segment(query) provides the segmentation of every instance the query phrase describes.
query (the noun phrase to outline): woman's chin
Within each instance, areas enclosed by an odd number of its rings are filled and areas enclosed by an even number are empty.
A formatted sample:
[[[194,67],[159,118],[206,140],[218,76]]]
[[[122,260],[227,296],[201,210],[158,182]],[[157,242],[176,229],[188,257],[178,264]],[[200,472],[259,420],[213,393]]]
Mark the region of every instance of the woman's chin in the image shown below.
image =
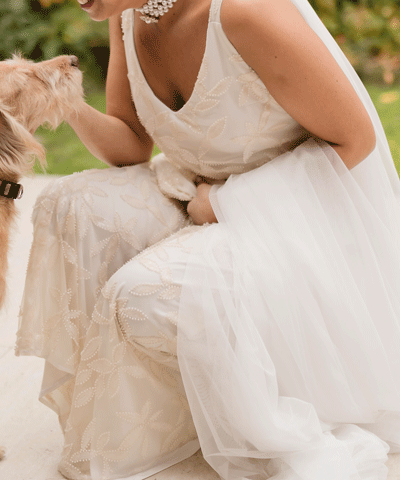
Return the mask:
[[[83,4],[79,2],[82,9],[83,10],[88,13],[88,14],[92,20],[97,21],[102,21],[107,19],[111,15],[106,15],[106,14],[99,4],[99,0],[88,0],[87,2]],[[82,0],[80,1],[84,1],[86,0]]]
[[[128,6],[121,7],[128,2],[124,1],[116,2],[116,0],[108,2],[101,0],[77,0],[83,10],[88,13],[91,19],[98,22],[106,20],[113,16],[123,12]]]

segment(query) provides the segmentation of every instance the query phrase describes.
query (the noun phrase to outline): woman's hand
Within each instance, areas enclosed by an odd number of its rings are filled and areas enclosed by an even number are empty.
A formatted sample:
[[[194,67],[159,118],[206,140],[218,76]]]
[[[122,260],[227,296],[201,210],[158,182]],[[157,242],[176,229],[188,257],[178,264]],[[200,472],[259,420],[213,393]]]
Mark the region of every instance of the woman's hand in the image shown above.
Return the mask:
[[[187,208],[187,212],[193,221],[197,225],[202,225],[206,223],[217,223],[217,218],[216,218],[209,199],[209,193],[212,186],[206,183],[199,183],[197,186],[197,194],[195,198],[188,203]]]
[[[110,18],[109,24],[110,44],[110,55],[106,86],[106,115],[85,103],[81,104],[80,108],[68,117],[68,122],[88,149],[95,157],[112,166],[123,166],[147,162],[151,158],[154,142],[140,122],[132,99],[129,81],[127,76],[128,72],[121,26],[121,15],[117,15]]]

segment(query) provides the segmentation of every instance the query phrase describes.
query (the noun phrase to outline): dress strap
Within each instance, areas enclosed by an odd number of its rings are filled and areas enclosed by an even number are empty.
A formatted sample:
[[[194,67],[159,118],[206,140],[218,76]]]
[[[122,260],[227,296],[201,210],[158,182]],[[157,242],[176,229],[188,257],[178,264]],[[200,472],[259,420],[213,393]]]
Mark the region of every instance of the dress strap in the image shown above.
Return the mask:
[[[220,23],[220,13],[221,5],[223,0],[212,0],[210,10],[210,14],[209,21],[212,22]]]
[[[121,15],[121,27],[123,35],[123,39],[125,40],[125,36],[126,34],[130,35],[126,32],[129,32],[132,27],[133,29],[134,15],[134,10],[135,9],[131,8],[123,11]]]

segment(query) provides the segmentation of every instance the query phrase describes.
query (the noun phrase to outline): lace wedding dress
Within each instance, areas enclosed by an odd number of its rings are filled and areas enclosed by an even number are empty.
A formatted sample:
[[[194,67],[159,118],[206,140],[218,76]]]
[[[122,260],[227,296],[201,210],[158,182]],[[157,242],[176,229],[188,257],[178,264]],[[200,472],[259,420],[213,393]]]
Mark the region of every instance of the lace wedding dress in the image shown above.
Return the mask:
[[[306,132],[275,102],[256,73],[244,61],[226,37],[220,23],[221,0],[211,0],[205,53],[192,96],[178,112],[170,109],[153,94],[140,67],[134,44],[134,10],[123,12],[124,40],[133,99],[141,122],[164,153],[148,164],[79,173],[56,180],[39,196],[33,212],[34,236],[20,317],[16,354],[42,356],[46,362],[40,399],[57,413],[66,439],[59,468],[66,477],[76,480],[143,479],[188,457],[201,447],[205,458],[223,479],[324,480],[385,480],[387,453],[400,451],[400,183],[378,117],[361,83],[305,0],[292,1],[335,56],[368,109],[377,131],[377,147],[370,156],[350,171],[329,145],[306,138]],[[188,199],[193,195],[192,177],[198,173],[215,179],[210,198],[219,223],[194,227],[175,198]]]

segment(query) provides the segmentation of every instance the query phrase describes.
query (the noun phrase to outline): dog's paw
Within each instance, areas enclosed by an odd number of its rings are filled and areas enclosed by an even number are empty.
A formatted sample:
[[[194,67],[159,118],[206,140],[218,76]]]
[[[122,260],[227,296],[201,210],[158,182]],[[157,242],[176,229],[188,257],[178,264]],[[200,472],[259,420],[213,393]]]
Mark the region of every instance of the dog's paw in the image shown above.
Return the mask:
[[[0,460],[1,460],[5,457],[6,451],[7,450],[3,447],[0,447]]]
[[[198,194],[194,180],[197,175],[191,171],[182,167],[175,165],[167,159],[164,153],[160,153],[152,158],[150,163],[151,169],[155,172],[159,188],[163,194],[170,198],[174,198],[183,201],[190,201]]]

